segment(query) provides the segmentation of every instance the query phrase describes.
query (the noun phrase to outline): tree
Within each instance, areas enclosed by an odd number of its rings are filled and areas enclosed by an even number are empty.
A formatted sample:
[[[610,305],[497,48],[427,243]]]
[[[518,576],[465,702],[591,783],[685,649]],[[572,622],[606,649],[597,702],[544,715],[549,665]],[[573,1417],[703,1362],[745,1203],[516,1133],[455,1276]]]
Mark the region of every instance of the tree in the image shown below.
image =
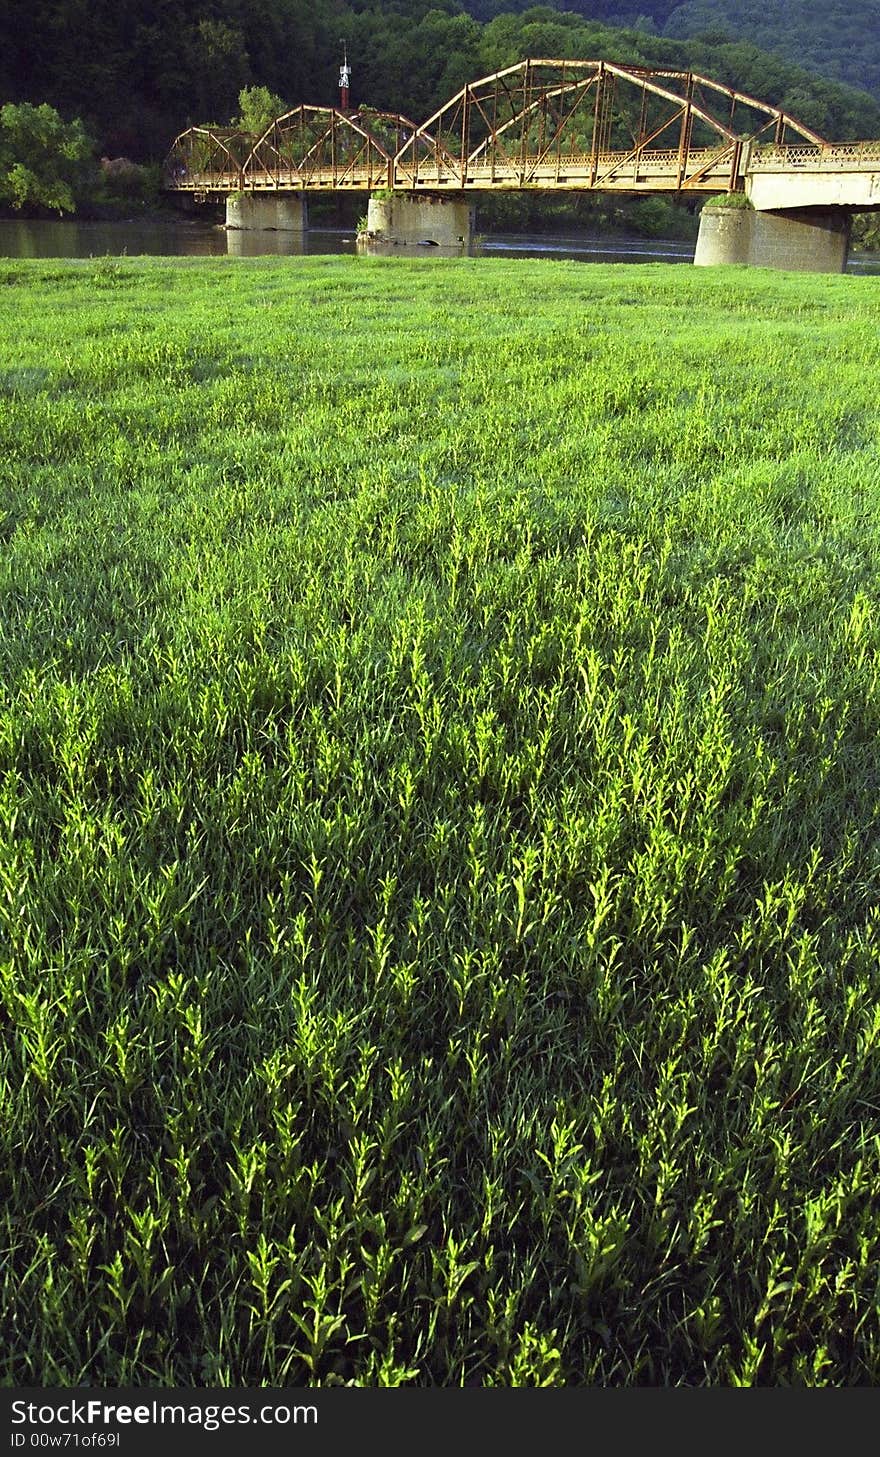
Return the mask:
[[[204,122],[213,121],[230,115],[241,88],[249,79],[249,62],[242,32],[224,21],[202,16],[188,36],[189,62],[192,76],[193,98],[197,116]]]
[[[56,110],[47,104],[8,103],[0,108],[0,204],[11,205],[15,210],[31,209],[73,213],[80,202],[92,195],[97,184],[98,174],[92,143],[80,119],[65,123]]]
[[[291,109],[287,103],[264,86],[254,86],[240,90],[238,101],[240,113],[233,124],[244,132],[261,137],[274,120]]]
[[[870,251],[880,251],[880,213],[860,213],[853,216],[852,241],[854,246]]]

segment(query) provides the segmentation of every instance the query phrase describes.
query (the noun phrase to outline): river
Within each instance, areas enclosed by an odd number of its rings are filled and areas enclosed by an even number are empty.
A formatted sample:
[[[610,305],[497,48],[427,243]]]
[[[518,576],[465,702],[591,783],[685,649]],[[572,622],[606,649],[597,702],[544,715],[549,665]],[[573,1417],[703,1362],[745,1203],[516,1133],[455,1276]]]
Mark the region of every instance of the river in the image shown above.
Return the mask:
[[[229,256],[355,254],[357,244],[354,228],[313,228],[304,233],[228,231],[215,222],[182,218],[118,222],[0,220],[0,257],[33,258],[126,256]],[[592,262],[641,263],[649,262],[692,263],[695,243],[686,241],[584,234],[498,234],[480,236],[470,251],[477,256],[544,257]],[[880,255],[857,255],[849,260],[847,272],[880,274]],[[437,249],[412,249],[412,254],[436,256]]]

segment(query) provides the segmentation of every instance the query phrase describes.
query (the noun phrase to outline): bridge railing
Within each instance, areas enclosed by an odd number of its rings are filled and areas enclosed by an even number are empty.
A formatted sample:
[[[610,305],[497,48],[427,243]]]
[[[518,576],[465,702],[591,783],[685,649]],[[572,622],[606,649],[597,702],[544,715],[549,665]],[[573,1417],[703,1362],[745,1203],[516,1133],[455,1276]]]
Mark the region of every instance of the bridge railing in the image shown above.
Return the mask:
[[[730,147],[691,149],[684,162],[676,149],[589,153],[579,152],[543,158],[527,156],[508,161],[485,156],[462,165],[456,159],[431,157],[387,163],[381,159],[329,165],[287,166],[278,158],[272,170],[250,166],[246,172],[223,164],[200,168],[191,156],[166,169],[165,187],[175,190],[232,192],[239,190],[371,190],[388,184],[402,189],[439,188],[446,190],[538,187],[547,189],[688,191],[713,191],[728,184],[731,162]],[[768,145],[752,148],[745,170],[755,173],[803,171],[826,172],[880,172],[880,145],[879,141],[824,145]]]
[[[405,153],[394,160],[393,185],[403,188],[485,189],[522,187],[632,190],[673,191],[683,190],[716,191],[729,183],[733,154],[731,145],[690,150],[684,158],[678,148],[656,149],[637,148],[630,151],[575,152],[553,155],[528,155],[506,159],[484,154],[467,160],[464,165],[450,157],[409,159]]]
[[[880,168],[880,141],[835,143],[822,146],[802,145],[764,145],[754,147],[749,160],[748,170],[755,172],[802,170],[825,171],[865,171]]]
[[[350,190],[370,190],[390,184],[401,189],[438,187],[449,190],[529,187],[591,189],[641,187],[656,191],[715,190],[729,179],[731,149],[691,150],[684,169],[677,150],[600,153],[596,156],[583,152],[548,158],[525,157],[508,162],[491,158],[467,163],[463,170],[457,162],[422,159],[413,163],[394,163],[389,171],[387,165],[287,166],[277,158],[273,170],[251,166],[244,172],[216,169],[204,170],[190,167],[168,175],[166,186],[174,190],[193,191]]]
[[[241,171],[223,171],[214,169],[206,171],[187,168],[181,164],[176,170],[167,170],[164,185],[167,190],[200,192],[215,191],[226,193],[236,192],[243,188]]]
[[[307,171],[278,164],[273,172],[250,169],[243,178],[243,190],[262,192],[276,190],[352,190],[369,191],[388,185],[388,171],[387,164],[381,167],[374,165],[316,168]]]

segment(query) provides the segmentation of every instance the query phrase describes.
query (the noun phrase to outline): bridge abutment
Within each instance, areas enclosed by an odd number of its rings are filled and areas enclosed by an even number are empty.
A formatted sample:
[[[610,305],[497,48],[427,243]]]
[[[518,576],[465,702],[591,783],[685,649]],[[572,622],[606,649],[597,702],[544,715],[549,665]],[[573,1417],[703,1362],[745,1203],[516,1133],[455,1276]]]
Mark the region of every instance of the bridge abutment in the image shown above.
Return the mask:
[[[847,263],[851,230],[851,214],[843,209],[801,210],[787,212],[755,212],[756,223],[749,262],[754,266],[804,271],[843,273]]]
[[[761,211],[738,207],[710,206],[703,207],[694,261],[697,266],[735,264],[786,270],[841,273],[847,266],[852,216],[842,208]]]
[[[226,200],[226,229],[249,231],[261,231],[270,230],[303,233],[307,227],[307,206],[304,194],[297,193],[255,192],[240,192],[229,195]]]
[[[474,206],[464,199],[395,192],[390,195],[372,195],[368,203],[366,231],[362,236],[368,241],[404,246],[411,246],[428,243],[444,247],[466,247],[471,243],[474,229]]]

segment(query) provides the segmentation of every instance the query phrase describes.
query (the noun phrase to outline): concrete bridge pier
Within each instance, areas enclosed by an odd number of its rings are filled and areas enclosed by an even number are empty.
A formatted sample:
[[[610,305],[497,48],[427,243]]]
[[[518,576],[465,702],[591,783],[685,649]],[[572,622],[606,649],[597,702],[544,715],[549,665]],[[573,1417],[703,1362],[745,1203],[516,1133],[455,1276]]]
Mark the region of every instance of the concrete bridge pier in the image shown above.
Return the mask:
[[[698,266],[733,264],[797,271],[843,273],[847,264],[851,227],[851,214],[843,208],[802,208],[783,211],[760,211],[748,208],[707,205],[702,210],[694,263]]]
[[[392,193],[371,196],[368,203],[365,241],[404,246],[432,244],[447,248],[468,247],[473,239],[475,208],[462,197],[441,197],[397,191]]]
[[[304,193],[278,193],[274,192],[240,192],[229,195],[226,200],[226,229],[253,231],[263,231],[270,230],[301,233],[307,229],[307,205]]]

